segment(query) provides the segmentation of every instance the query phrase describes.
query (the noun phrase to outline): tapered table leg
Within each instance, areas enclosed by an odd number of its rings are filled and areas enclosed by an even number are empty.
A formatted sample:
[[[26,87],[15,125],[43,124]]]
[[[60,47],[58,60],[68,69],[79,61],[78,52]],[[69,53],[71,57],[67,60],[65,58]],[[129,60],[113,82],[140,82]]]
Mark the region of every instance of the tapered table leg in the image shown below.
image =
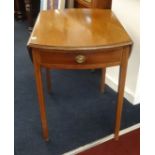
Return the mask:
[[[105,88],[105,78],[106,72],[106,68],[103,68],[101,71],[101,78],[100,91],[103,92],[104,92]]]
[[[125,47],[122,55],[122,59],[120,67],[119,78],[118,94],[117,101],[116,115],[115,128],[115,140],[118,140],[119,138],[119,133],[121,122],[121,118],[123,103],[124,91],[126,76],[127,68],[129,53],[129,47],[126,47],[126,49]]]
[[[42,83],[41,70],[40,66],[38,62],[39,58],[38,60],[38,54],[37,52],[33,52],[33,58],[34,68],[35,74],[36,84],[38,97],[39,103],[40,112],[41,120],[42,127],[43,133],[43,137],[45,141],[47,141],[49,140],[48,137],[49,139],[48,134],[48,128],[46,116],[46,112],[44,99],[43,92],[43,87]]]
[[[51,93],[51,78],[50,71],[47,67],[46,69],[46,81],[47,85],[48,93]]]

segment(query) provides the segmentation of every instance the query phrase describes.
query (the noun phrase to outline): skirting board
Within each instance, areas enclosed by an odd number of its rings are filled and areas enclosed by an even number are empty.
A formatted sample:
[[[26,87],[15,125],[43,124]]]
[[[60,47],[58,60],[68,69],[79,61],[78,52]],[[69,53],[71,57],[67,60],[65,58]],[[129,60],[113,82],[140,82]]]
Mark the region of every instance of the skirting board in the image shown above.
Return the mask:
[[[124,96],[128,101],[134,105],[139,104],[140,100],[139,102],[139,98],[137,98],[137,96],[131,92],[131,91],[126,88],[125,87],[125,91]],[[106,84],[113,89],[113,90],[117,92],[118,86],[117,82],[113,80],[113,78],[107,74],[106,75]]]
[[[75,155],[87,150],[91,148],[101,144],[114,138],[114,134],[110,134],[112,135],[109,135],[105,137],[93,142],[83,146],[76,149],[63,154],[64,155]],[[140,128],[140,124],[139,123],[137,124],[127,128],[120,131],[120,136],[126,134],[139,128]]]

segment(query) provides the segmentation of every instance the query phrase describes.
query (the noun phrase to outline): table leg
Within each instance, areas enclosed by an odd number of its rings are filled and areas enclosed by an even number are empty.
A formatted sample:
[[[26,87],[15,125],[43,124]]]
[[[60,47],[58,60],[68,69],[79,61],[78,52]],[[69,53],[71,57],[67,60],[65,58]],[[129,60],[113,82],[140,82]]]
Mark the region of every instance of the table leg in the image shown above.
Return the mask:
[[[42,127],[43,133],[43,137],[45,141],[48,141],[48,128],[46,116],[46,112],[44,99],[43,92],[43,87],[41,73],[41,68],[38,62],[38,53],[34,52],[33,53],[33,60],[34,66],[35,76],[36,82],[37,92],[39,103],[40,112],[41,120]]]
[[[48,92],[49,94],[51,91],[51,79],[50,70],[46,68],[46,79]]]
[[[105,78],[106,72],[106,68],[102,68],[104,69],[101,69],[101,78],[100,91],[103,92],[104,92],[105,88]]]
[[[117,101],[116,115],[115,130],[115,140],[118,140],[119,138],[119,133],[121,122],[121,118],[123,103],[124,91],[126,76],[127,68],[129,53],[129,46],[128,48],[124,48],[123,54],[122,55],[122,59],[120,67],[119,78],[118,94]]]

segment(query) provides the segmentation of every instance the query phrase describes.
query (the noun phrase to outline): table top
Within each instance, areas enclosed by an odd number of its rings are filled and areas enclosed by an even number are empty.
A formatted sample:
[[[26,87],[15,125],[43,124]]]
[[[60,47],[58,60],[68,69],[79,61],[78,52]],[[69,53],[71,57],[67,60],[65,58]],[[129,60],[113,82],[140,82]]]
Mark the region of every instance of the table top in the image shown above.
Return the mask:
[[[75,50],[82,49],[97,49],[117,47],[128,45],[132,44],[132,40],[118,20],[112,11],[107,9],[103,10],[104,9],[66,9],[64,10],[56,10],[42,11],[40,12],[28,42],[28,47],[36,48],[51,49],[57,49],[70,50],[77,49]]]

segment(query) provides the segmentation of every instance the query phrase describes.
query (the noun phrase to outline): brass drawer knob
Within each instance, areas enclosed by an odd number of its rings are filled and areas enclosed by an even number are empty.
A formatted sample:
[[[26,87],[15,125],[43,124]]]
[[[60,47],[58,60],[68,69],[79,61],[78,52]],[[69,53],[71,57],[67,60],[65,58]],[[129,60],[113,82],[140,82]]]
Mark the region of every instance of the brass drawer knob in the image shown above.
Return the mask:
[[[80,64],[85,62],[86,58],[84,55],[79,55],[75,57],[76,62]]]

